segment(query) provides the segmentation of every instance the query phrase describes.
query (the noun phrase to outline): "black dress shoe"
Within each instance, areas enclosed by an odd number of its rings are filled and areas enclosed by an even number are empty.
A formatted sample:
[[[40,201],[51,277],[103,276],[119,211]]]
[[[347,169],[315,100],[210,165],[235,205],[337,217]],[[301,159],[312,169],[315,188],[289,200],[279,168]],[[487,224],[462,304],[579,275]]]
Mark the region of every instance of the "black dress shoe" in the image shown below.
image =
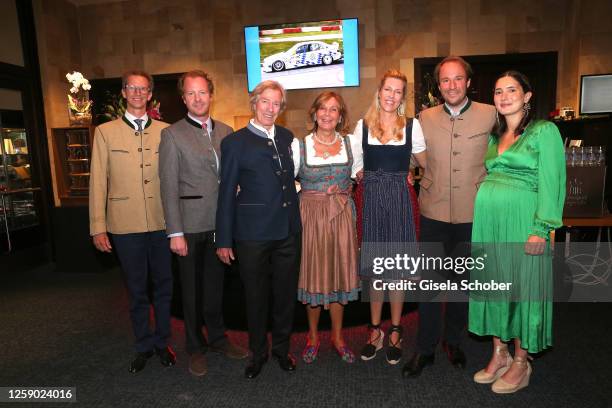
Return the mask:
[[[274,356],[274,357],[278,362],[280,368],[285,371],[292,372],[290,371],[295,371],[296,367],[296,361],[294,357],[290,354],[285,355],[287,356]]]
[[[402,376],[405,378],[413,378],[418,376],[422,373],[423,368],[434,363],[434,354],[429,354],[427,355],[423,354],[415,353],[409,362],[405,364],[402,370]]]
[[[156,353],[159,357],[160,361],[163,366],[168,367],[175,365],[176,361],[176,356],[173,350],[168,346],[165,347],[160,349],[156,347],[155,349]]]
[[[129,372],[131,373],[135,373],[139,372],[145,368],[147,360],[154,355],[154,351],[149,351],[147,352],[141,352],[137,353],[135,358],[131,363],[129,368]]]
[[[458,368],[465,368],[466,364],[466,357],[464,353],[458,346],[454,346],[444,343],[443,347],[447,355],[449,362],[454,366]]]
[[[253,379],[257,377],[261,371],[263,367],[263,365],[267,362],[267,358],[262,358],[264,359],[255,359],[251,360],[245,369],[245,377],[248,379]]]

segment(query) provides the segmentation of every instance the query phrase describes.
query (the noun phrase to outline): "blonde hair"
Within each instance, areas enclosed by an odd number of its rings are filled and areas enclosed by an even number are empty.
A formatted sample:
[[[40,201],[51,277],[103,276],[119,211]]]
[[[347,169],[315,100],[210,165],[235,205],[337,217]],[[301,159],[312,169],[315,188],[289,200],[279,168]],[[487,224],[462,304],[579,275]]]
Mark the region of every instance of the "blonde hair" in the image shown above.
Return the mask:
[[[281,93],[281,112],[285,109],[287,101],[286,100],[286,92],[284,88],[281,84],[276,81],[271,80],[267,80],[258,84],[251,93],[249,98],[250,108],[253,113],[255,113],[255,107],[258,100],[261,94],[265,91],[269,89],[276,90]]]
[[[322,104],[333,98],[339,103],[339,111],[340,117],[335,129],[338,132],[343,136],[349,133],[348,114],[347,108],[344,100],[340,94],[332,91],[327,91],[318,95],[312,104],[308,112],[309,119],[313,122],[313,126],[310,132],[314,132],[317,130],[318,126],[315,115]]]
[[[380,110],[379,91],[383,88],[385,81],[389,78],[394,78],[403,82],[403,98],[397,110],[397,118],[394,126],[392,130],[393,135],[392,139],[400,142],[403,138],[403,132],[406,125],[405,108],[406,102],[405,102],[407,87],[407,78],[403,73],[396,69],[389,69],[382,77],[372,102],[364,117],[364,121],[369,130],[370,134],[381,142],[384,134],[380,119]]]

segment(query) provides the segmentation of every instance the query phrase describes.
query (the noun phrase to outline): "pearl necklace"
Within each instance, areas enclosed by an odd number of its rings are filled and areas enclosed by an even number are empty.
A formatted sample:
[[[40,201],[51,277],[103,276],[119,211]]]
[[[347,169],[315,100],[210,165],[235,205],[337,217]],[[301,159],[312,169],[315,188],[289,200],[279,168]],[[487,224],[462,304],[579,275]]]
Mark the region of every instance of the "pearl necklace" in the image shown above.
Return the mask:
[[[316,143],[315,142],[313,146],[315,151],[315,156],[321,157],[325,160],[332,156],[339,154],[342,148],[341,144],[336,144],[341,140],[337,132],[333,141],[331,142],[322,141],[317,135],[315,131],[313,134],[313,139]],[[317,146],[317,143],[321,145],[322,146]]]
[[[335,135],[334,139],[330,142],[326,142],[320,139],[315,131],[313,134],[313,139],[319,143],[326,146],[331,146],[335,144],[339,139],[339,137],[337,133]]]

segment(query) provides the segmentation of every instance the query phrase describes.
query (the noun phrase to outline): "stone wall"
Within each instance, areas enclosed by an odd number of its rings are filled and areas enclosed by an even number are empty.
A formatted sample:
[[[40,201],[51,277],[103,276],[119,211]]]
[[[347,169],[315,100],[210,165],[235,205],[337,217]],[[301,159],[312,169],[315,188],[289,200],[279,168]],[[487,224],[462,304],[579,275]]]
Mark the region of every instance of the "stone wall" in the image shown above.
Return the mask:
[[[52,128],[68,126],[67,94],[69,87],[65,77],[66,73],[81,69],[81,47],[79,21],[77,7],[65,0],[34,0],[33,3],[41,77],[47,134],[47,143],[49,147],[50,169],[53,185],[57,186],[53,151]],[[57,189],[54,187],[54,198],[56,206],[60,205]]]

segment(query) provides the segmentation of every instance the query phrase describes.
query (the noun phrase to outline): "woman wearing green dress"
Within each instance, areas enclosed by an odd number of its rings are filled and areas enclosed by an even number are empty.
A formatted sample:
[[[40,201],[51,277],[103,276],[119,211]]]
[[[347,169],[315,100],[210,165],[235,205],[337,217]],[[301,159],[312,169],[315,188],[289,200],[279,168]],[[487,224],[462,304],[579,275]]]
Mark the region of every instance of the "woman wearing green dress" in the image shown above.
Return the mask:
[[[558,129],[551,122],[531,120],[530,101],[533,95],[532,89],[525,75],[515,71],[507,71],[497,79],[494,92],[494,101],[498,114],[498,122],[490,139],[485,161],[488,175],[480,187],[476,198],[472,238],[475,253],[478,247],[486,254],[485,269],[472,271],[471,280],[512,282],[510,292],[471,292],[468,329],[477,335],[493,337],[493,353],[487,367],[474,374],[474,382],[492,384],[492,390],[497,393],[511,393],[527,386],[532,372],[528,353],[537,353],[552,345],[552,264],[549,251],[549,233],[562,225],[562,213],[565,196],[565,162],[564,149]],[[515,358],[510,355],[506,342],[514,340]]]

